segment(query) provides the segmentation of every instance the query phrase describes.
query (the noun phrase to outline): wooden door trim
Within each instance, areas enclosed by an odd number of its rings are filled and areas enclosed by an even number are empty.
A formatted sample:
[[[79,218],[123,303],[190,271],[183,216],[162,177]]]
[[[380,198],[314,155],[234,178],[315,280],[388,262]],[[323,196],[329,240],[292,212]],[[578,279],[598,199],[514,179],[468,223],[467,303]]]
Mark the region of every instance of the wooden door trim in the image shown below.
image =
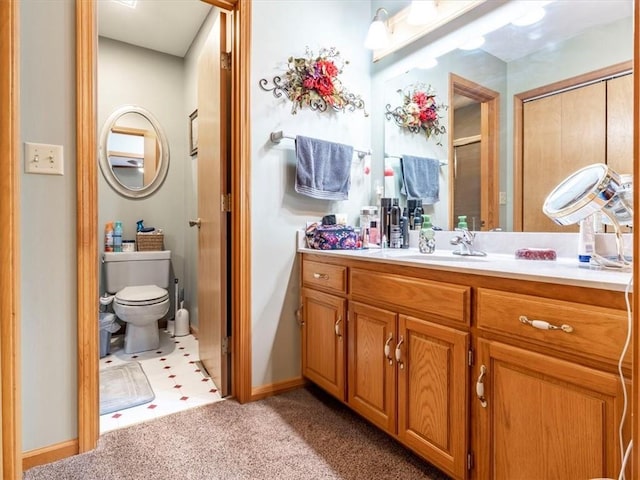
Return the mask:
[[[77,126],[77,184],[78,300],[78,442],[80,454],[96,447],[99,434],[98,364],[97,299],[98,292],[97,197],[96,80],[97,38],[95,1],[76,0]],[[232,297],[231,304],[233,321],[232,376],[232,394],[241,402],[251,401],[251,341],[250,288],[251,284],[250,253],[250,149],[249,108],[251,4],[249,0],[226,2],[234,8],[233,57],[237,60],[232,62],[232,186],[231,196],[232,214]],[[219,6],[218,1],[207,2]]]
[[[78,444],[80,453],[95,449],[99,435],[99,383],[98,312],[96,299],[99,295],[98,282],[97,201],[97,170],[96,75],[97,49],[96,4],[92,1],[76,0],[76,110],[77,119],[76,132],[76,166],[77,268],[77,324],[78,346],[77,354],[78,372]]]
[[[233,394],[241,404],[255,399],[252,393],[251,286],[251,114],[250,108],[251,38],[251,0],[240,0],[235,3],[232,55],[231,144],[231,218],[232,240],[231,250],[232,290],[231,300],[232,330],[232,388]]]
[[[631,466],[631,473],[629,478],[640,478],[640,330],[639,310],[640,306],[640,296],[636,293],[632,297],[633,313],[632,340],[633,361],[632,372],[631,416],[633,449],[630,460]],[[640,173],[640,136],[638,126],[640,115],[640,75],[635,74],[633,80],[633,116],[634,122],[633,137],[633,172],[636,179]],[[635,215],[633,233],[633,256],[636,260],[633,264],[633,283],[637,286],[640,273],[640,244],[640,222]],[[634,65],[640,65],[640,0],[634,0]],[[640,188],[634,188],[633,199],[635,205],[639,205],[640,199]]]
[[[499,131],[499,107],[500,97],[499,93],[455,74],[449,73],[449,104],[453,106],[453,98],[455,94],[460,94],[481,103],[481,178],[486,179],[486,184],[481,187],[482,196],[481,214],[486,217],[483,231],[498,227],[500,223],[499,212]],[[448,160],[449,168],[448,178],[449,214],[450,230],[455,226],[453,203],[454,199],[454,180],[453,159],[454,153],[453,136],[449,134],[449,156]],[[454,121],[453,109],[449,116],[449,131],[453,133]]]
[[[20,1],[0,2],[0,94],[1,104],[7,106],[0,111],[0,217],[3,227],[0,231],[0,337],[1,415],[2,421],[0,477],[13,479],[22,478],[22,460],[20,382],[20,219],[20,201],[19,106],[19,13]]]
[[[575,87],[609,77],[614,76],[633,69],[633,61],[627,61],[556,82],[523,92],[514,95],[514,126],[513,137],[514,150],[513,154],[514,166],[513,231],[522,231],[523,227],[523,171],[524,167],[523,162],[524,155],[523,146],[523,133],[524,129],[523,120],[523,104],[527,101],[539,97]]]

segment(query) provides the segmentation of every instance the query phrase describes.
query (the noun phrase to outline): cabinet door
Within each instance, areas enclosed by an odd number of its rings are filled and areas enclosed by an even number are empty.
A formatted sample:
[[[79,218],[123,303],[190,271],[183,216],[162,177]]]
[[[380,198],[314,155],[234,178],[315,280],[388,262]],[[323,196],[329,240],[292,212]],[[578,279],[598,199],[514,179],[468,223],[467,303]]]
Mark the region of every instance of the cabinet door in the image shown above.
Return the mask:
[[[474,478],[481,479],[514,480],[586,479],[600,477],[617,478],[619,463],[617,428],[621,415],[621,387],[617,376],[575,364],[501,344],[480,339],[478,343],[479,358],[475,369],[478,374],[483,365],[487,370],[482,379],[487,406],[483,408],[477,398],[472,399],[474,415],[478,428],[474,446],[477,462]]]
[[[302,288],[302,316],[303,320],[302,333],[302,372],[304,376],[331,394],[343,401],[345,400],[345,345],[344,340],[345,324],[344,326],[346,300],[335,296],[308,289]]]
[[[398,372],[398,435],[401,441],[421,454],[432,463],[457,478],[465,478],[467,470],[466,456],[468,447],[468,431],[467,396],[468,375],[467,354],[469,346],[469,334],[454,329],[404,315],[399,315],[399,326],[397,366]]]
[[[354,302],[349,302],[348,340],[348,403],[356,411],[384,430],[395,434],[396,404],[396,369],[394,357],[394,351],[396,344],[396,314],[388,311]],[[387,345],[388,356],[384,352]]]

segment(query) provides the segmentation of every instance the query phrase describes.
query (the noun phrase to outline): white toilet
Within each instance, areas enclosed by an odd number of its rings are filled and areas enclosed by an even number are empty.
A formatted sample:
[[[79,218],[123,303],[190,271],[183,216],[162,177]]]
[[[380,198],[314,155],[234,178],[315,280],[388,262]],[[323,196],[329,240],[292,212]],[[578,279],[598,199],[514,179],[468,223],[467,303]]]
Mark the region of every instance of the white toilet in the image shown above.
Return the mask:
[[[103,257],[105,272],[106,289],[109,294],[115,294],[113,305],[114,312],[118,318],[127,323],[125,336],[124,347],[126,353],[136,353],[159,348],[159,338],[158,321],[168,312],[170,305],[169,294],[167,290],[169,283],[170,261],[170,250],[159,251],[125,252],[104,252]]]

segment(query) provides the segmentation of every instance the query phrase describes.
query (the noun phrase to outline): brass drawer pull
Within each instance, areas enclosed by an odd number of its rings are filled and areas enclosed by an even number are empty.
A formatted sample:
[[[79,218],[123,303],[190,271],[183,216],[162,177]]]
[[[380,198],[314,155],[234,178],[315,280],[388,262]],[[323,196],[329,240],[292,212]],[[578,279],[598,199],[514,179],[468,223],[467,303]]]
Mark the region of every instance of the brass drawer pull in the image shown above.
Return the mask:
[[[399,341],[396,346],[395,351],[395,355],[396,361],[399,366],[400,370],[404,368],[404,364],[402,361],[401,346],[404,341],[403,337],[401,336],[400,335],[399,340]]]
[[[480,373],[478,378],[476,382],[476,394],[479,401],[482,407],[485,408],[487,407],[487,402],[484,391],[484,378],[486,374],[486,365],[481,365],[480,369]]]
[[[391,349],[390,344],[393,339],[393,334],[389,332],[389,335],[385,343],[384,348],[384,354],[389,363],[389,365],[393,365],[393,360],[391,356]]]
[[[523,315],[518,318],[521,323],[530,325],[535,328],[543,330],[562,330],[563,332],[570,333],[574,330],[572,326],[565,324],[558,326],[554,325],[542,320],[530,320],[525,316]]]
[[[339,316],[337,320],[334,325],[334,328],[336,336],[340,339],[342,338],[342,334],[340,332],[340,324],[342,321],[342,316]]]
[[[314,273],[313,276],[316,279],[320,279],[327,280],[329,279],[329,275],[328,274],[320,273]]]

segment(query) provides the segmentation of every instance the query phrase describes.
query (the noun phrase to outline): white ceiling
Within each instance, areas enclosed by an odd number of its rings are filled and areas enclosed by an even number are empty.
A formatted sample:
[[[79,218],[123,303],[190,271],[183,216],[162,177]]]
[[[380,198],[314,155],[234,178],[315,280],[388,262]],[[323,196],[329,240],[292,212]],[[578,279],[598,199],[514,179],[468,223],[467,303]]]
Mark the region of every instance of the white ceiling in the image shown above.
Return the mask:
[[[599,25],[604,25],[623,18],[633,16],[633,0],[556,0],[544,6],[546,13],[544,18],[535,24],[525,27],[519,27],[509,24],[485,36],[486,41],[481,49],[506,62],[516,60],[541,49],[570,38],[579,34],[586,29]]]
[[[181,57],[185,55],[195,36],[212,7],[199,0],[138,0],[135,9],[125,6],[114,0],[98,0],[98,27],[99,35]],[[533,25],[526,27],[516,27],[509,24],[485,36],[487,42],[480,48],[508,63],[556,42],[568,39],[593,26],[612,22],[621,18],[631,16],[633,12],[633,0],[555,0],[544,7],[547,13],[544,19]]]
[[[134,9],[113,0],[98,0],[98,27],[99,35],[135,45],[181,57],[186,54],[194,38],[212,7],[199,0],[138,0]]]

